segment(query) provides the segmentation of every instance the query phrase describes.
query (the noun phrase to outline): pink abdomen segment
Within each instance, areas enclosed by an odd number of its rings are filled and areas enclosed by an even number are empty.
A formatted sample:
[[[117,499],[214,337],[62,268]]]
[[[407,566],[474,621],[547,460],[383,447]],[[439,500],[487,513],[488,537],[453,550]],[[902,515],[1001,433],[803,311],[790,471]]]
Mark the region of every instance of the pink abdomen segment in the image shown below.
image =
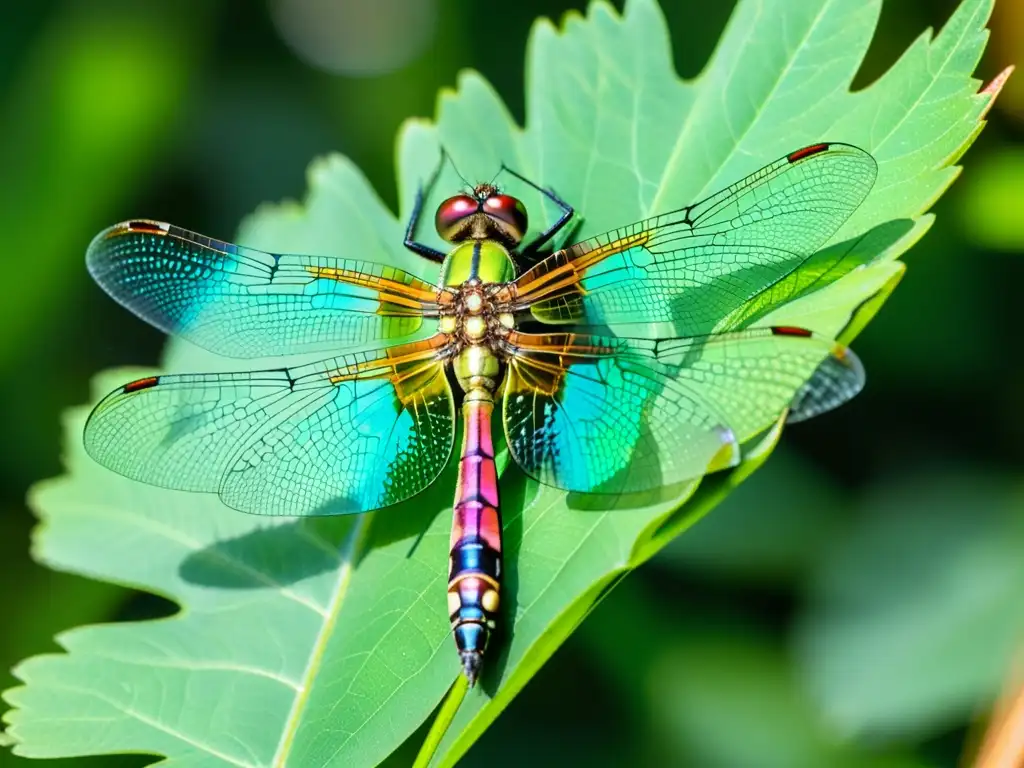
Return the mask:
[[[491,630],[496,626],[499,603],[501,568],[501,522],[499,510],[498,486],[491,429],[492,401],[481,392],[475,390],[467,394],[463,404],[464,434],[452,526],[448,591],[449,612],[457,647],[470,683],[475,682]]]

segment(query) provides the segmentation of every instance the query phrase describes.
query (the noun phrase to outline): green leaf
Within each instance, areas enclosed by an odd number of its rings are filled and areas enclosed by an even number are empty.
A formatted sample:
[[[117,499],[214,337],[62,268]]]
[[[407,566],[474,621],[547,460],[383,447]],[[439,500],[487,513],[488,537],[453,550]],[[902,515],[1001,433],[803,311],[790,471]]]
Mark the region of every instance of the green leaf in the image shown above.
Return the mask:
[[[811,601],[796,633],[804,675],[824,715],[837,731],[853,736],[872,738],[933,735],[985,708],[998,696],[1016,656],[1024,626],[1019,587],[1024,583],[1024,527],[1020,489],[985,475],[953,475],[936,470],[876,488],[864,501],[865,516],[834,538],[835,545],[819,550],[817,567],[811,577]]]
[[[544,20],[535,27],[528,54],[527,128],[518,128],[493,90],[474,72],[462,75],[457,91],[442,94],[437,124],[414,120],[402,131],[398,151],[402,217],[390,214],[350,162],[334,156],[313,164],[305,203],[264,207],[242,227],[241,240],[261,248],[360,257],[422,272],[423,264],[400,246],[415,187],[434,170],[442,143],[468,178],[490,178],[502,161],[571,200],[585,218],[579,238],[692,202],[804,144],[824,140],[857,143],[879,159],[879,181],[864,206],[819,257],[823,279],[811,285],[786,284],[792,303],[768,315],[754,306],[743,322],[793,322],[850,339],[874,313],[903,273],[898,258],[929,226],[921,214],[957,174],[948,164],[972,142],[989,97],[979,96],[971,72],[982,51],[991,0],[966,0],[938,37],[922,36],[885,77],[854,95],[848,90],[876,24],[880,3],[861,0],[742,1],[702,77],[685,83],[674,74],[664,21],[653,0],[633,0],[622,16],[600,2],[585,17],[570,14],[561,32]],[[32,499],[43,520],[36,554],[51,566],[152,590],[181,604],[182,613],[165,621],[74,629],[58,638],[67,653],[30,659],[15,670],[25,686],[4,694],[14,709],[5,716],[20,755],[47,756],[145,751],[198,766],[375,765],[423,724],[459,675],[444,600],[453,466],[421,498],[363,518],[272,521],[231,512],[214,499],[139,486],[92,465],[78,447],[84,409],[69,418],[68,476],[38,488]],[[528,482],[511,465],[501,476],[506,535],[505,607],[511,624],[492,649],[483,682],[457,705],[465,686],[456,685],[419,761],[452,766],[615,582],[702,516],[766,458],[782,430],[776,428],[744,466],[619,510],[599,498],[577,498]],[[177,370],[226,369],[233,363],[173,343],[167,365]],[[536,228],[555,216],[551,206],[524,194]],[[451,176],[440,179],[438,196],[459,186]],[[127,377],[113,374],[101,389]]]

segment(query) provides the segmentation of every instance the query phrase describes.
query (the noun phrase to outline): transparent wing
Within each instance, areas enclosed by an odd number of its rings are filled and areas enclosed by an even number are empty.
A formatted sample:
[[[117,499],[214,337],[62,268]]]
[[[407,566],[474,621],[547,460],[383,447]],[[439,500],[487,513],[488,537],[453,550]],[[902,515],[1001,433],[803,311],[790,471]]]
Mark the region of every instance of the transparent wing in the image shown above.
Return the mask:
[[[793,399],[787,418],[787,423],[794,423],[806,420],[835,409],[852,399],[863,389],[866,377],[863,365],[853,350],[840,348],[836,353],[825,358],[816,370],[813,376],[802,386]]]
[[[641,491],[688,480],[735,465],[741,458],[740,445],[774,424],[827,359],[851,359],[849,350],[801,329],[772,327],[694,338],[647,340],[568,334],[511,334],[502,416],[511,453],[526,473],[543,483],[571,491],[612,493]]]
[[[151,324],[221,355],[246,358],[323,351],[405,337],[420,329],[423,317],[435,315],[448,294],[401,270],[366,262],[315,256],[272,254],[212,239],[166,223],[138,220],[118,224],[100,233],[87,248],[87,265],[92,276],[114,299]]]
[[[674,323],[679,335],[701,335],[714,329],[717,322],[801,267],[839,228],[865,199],[876,178],[876,163],[869,154],[853,146],[835,143],[814,145],[792,153],[701,202],[601,235],[552,254],[501,291],[496,298],[520,309],[529,308],[535,318],[545,323],[583,325]]]
[[[348,355],[294,368],[244,373],[166,375],[133,381],[106,396],[91,413],[84,435],[86,451],[98,462],[125,476],[151,484],[180,490],[217,492],[228,506],[250,513],[279,515],[362,512],[388,506],[412,497],[430,485],[450,458],[454,432],[454,407],[444,368],[447,341],[441,336],[380,351]]]

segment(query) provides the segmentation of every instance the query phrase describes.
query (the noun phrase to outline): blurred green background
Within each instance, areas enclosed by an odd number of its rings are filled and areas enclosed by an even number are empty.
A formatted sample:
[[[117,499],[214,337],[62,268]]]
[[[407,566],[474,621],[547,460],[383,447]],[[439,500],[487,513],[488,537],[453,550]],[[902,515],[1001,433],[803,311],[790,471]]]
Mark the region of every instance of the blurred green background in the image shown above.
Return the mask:
[[[1024,74],[1018,73],[995,106],[987,129],[966,156],[963,177],[936,206],[936,226],[908,256],[909,274],[855,346],[868,369],[868,390],[839,413],[791,429],[768,466],[707,519],[613,592],[466,758],[465,765],[663,765],[705,768],[800,768],[804,766],[957,766],[978,736],[1024,632],[1024,362],[1016,326],[1024,268]],[[16,683],[7,671],[20,657],[56,649],[52,635],[75,624],[163,615],[174,610],[158,599],[45,570],[27,556],[33,519],[23,500],[29,484],[61,472],[60,412],[88,400],[90,375],[106,366],[156,363],[164,339],[109,300],[88,278],[82,256],[92,234],[118,219],[150,216],[229,240],[242,217],[263,201],[303,197],[305,167],[315,155],[337,150],[352,157],[394,207],[393,137],[405,116],[432,116],[436,92],[466,66],[479,69],[523,120],[523,55],[532,19],[586,6],[582,0],[523,0],[484,12],[471,0],[217,0],[39,0],[8,7],[0,31],[0,224],[6,293],[0,305],[0,382],[5,448],[0,470],[0,687]],[[890,0],[856,87],[868,85],[925,27],[942,25],[954,6],[952,0]],[[688,77],[698,73],[725,24],[731,3],[665,0],[679,72]],[[1024,1],[999,0],[981,78],[1024,59]],[[70,766],[144,765],[152,760],[135,757],[66,761]],[[28,765],[0,750],[0,766]]]

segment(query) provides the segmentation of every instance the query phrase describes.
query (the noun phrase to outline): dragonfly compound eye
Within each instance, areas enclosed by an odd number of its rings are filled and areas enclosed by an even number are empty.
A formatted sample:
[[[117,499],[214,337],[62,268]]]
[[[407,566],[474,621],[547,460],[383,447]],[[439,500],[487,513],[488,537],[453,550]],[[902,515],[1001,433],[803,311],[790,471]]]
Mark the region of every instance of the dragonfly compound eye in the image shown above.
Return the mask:
[[[472,217],[480,211],[480,203],[474,198],[467,195],[458,195],[445,200],[438,208],[435,219],[435,225],[438,233],[446,242],[455,242],[460,239],[464,238],[471,224]]]
[[[515,245],[524,239],[528,226],[528,219],[526,209],[523,203],[516,198],[506,195],[494,194],[487,197],[483,203],[483,211],[496,225],[503,238]]]

